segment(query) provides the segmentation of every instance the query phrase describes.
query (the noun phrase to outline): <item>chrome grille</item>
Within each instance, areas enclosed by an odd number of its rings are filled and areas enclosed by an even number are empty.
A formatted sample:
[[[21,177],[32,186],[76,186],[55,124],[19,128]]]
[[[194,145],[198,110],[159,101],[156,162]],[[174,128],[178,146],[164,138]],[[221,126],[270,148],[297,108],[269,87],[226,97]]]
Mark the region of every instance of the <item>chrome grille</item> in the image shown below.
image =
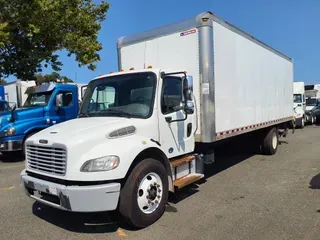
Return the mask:
[[[26,148],[26,156],[27,164],[30,169],[34,169],[40,171],[58,175],[65,175],[66,171],[66,150],[62,148],[54,147],[41,146],[31,145],[27,145]]]

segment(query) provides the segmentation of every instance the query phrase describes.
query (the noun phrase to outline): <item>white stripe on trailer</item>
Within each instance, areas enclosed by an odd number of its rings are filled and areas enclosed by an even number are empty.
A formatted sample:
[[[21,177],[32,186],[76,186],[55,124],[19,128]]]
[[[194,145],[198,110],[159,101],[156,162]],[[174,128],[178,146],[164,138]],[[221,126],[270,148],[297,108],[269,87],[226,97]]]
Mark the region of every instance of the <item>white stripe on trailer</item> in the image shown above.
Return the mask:
[[[265,128],[266,126],[270,126],[278,124],[283,122],[287,122],[294,119],[291,117],[286,117],[288,118],[284,118],[273,120],[266,122],[255,124],[247,126],[240,127],[235,129],[227,130],[228,131],[219,132],[216,134],[216,138],[217,140],[221,140],[229,137],[241,134],[246,132],[250,132],[255,130]]]

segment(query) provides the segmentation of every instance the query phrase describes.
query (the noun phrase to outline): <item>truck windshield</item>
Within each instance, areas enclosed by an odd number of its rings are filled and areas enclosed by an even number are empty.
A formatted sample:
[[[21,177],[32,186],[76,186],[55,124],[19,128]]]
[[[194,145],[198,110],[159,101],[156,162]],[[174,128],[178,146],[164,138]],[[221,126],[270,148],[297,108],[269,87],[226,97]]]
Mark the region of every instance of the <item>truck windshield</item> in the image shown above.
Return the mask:
[[[141,118],[148,118],[152,113],[153,102],[156,83],[156,77],[155,73],[146,72],[142,73],[136,73],[112,76],[97,79],[90,82],[86,90],[80,112],[80,116],[109,116]]]
[[[48,103],[50,99],[52,92],[51,90],[50,92],[46,92],[34,93],[29,94],[27,99],[24,104],[23,107],[31,107],[46,106]]]
[[[294,94],[294,103],[302,103],[302,95],[300,94]]]
[[[306,100],[306,105],[309,106],[316,106],[317,102],[315,98],[309,98],[307,99]]]

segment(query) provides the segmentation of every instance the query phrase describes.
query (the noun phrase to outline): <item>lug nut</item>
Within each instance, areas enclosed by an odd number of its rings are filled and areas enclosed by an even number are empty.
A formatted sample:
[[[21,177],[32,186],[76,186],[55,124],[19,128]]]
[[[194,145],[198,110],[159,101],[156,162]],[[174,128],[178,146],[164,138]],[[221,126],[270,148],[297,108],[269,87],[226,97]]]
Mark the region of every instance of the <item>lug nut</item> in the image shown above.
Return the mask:
[[[158,189],[159,194],[161,191],[161,189]]]
[[[154,182],[154,186],[157,186],[157,184],[158,183]]]
[[[152,207],[154,204],[154,202],[151,202]]]
[[[156,205],[158,202],[158,200],[155,200]]]
[[[151,201],[149,199],[148,204],[151,204]]]
[[[160,186],[158,183],[157,187],[159,188]]]
[[[160,198],[162,196],[158,195],[157,198]]]

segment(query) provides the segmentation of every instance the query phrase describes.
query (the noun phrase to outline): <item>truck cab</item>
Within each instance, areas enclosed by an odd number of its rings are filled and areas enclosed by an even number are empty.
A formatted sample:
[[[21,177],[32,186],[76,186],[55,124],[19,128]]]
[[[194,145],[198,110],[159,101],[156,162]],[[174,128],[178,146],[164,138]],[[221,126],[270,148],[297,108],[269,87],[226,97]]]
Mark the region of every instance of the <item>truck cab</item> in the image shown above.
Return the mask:
[[[309,123],[313,124],[319,121],[320,119],[320,86],[319,84],[315,84],[313,85],[307,85],[305,86],[306,104],[306,108],[305,112],[307,120]]]
[[[76,85],[49,83],[42,83],[39,87],[35,87],[32,93],[29,94],[23,106],[20,108],[13,107],[10,111],[3,112],[0,116],[0,152],[4,154],[24,154],[24,143],[27,138],[39,131],[48,127],[71,119],[76,117],[79,109],[78,97],[78,89]]]
[[[294,82],[293,85],[293,90],[294,96],[293,94],[294,104],[294,118],[295,116],[296,127],[303,128],[305,125],[307,119],[306,118],[305,112],[306,108],[305,89],[304,82]]]

